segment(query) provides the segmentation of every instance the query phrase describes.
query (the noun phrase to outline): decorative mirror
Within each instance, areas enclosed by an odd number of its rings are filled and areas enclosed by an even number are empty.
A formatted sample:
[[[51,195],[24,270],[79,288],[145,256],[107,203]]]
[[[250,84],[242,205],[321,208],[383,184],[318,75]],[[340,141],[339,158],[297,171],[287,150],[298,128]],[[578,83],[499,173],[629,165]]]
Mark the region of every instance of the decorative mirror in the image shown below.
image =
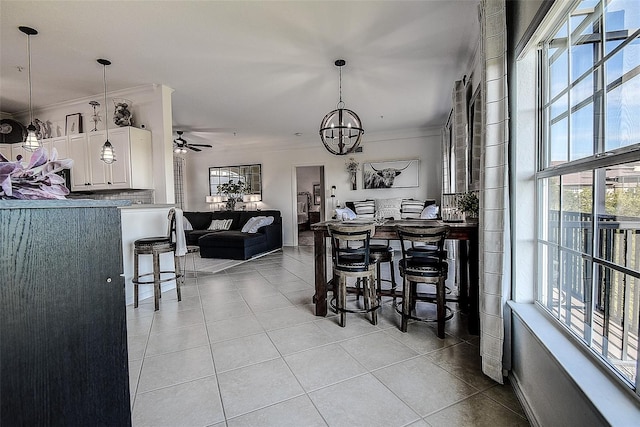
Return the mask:
[[[240,182],[244,182],[247,188],[246,195],[256,195],[260,198],[256,201],[262,201],[261,170],[261,164],[253,164],[251,165],[225,166],[221,167],[209,167],[209,173],[210,195],[215,195],[219,194],[217,189],[218,185],[228,183],[230,180],[236,183]]]

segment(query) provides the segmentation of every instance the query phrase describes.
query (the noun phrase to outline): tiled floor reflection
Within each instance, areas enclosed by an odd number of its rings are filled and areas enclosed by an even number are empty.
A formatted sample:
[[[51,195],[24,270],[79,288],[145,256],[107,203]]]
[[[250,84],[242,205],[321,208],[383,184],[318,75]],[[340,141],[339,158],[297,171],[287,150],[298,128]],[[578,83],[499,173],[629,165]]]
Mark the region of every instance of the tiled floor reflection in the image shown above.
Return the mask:
[[[138,309],[127,308],[130,380],[133,426],[499,426],[529,426],[510,385],[498,385],[480,372],[479,337],[467,335],[465,317],[458,313],[446,326],[447,337],[443,340],[436,337],[434,325],[412,322],[407,333],[398,331],[399,316],[386,298],[379,314],[378,326],[374,326],[361,314],[348,314],[346,328],[339,328],[335,314],[322,319],[313,315],[313,247],[283,248],[283,250],[214,274],[199,273],[198,278],[188,277],[179,304],[174,291],[163,293],[159,312],[154,313],[152,300],[143,301]]]

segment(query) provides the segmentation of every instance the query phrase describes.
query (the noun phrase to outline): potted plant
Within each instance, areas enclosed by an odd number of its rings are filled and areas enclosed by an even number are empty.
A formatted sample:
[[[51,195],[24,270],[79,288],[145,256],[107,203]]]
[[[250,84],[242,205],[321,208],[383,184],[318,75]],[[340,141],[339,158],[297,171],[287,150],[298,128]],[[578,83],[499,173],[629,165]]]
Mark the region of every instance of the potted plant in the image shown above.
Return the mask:
[[[352,157],[348,159],[349,160],[345,163],[346,167],[346,171],[350,174],[350,180],[352,188],[352,190],[356,190],[357,188],[357,179],[356,181],[357,172],[359,169],[359,163]]]
[[[457,207],[458,211],[464,213],[466,219],[474,218],[478,218],[479,214],[479,200],[476,192],[468,192],[462,194],[458,196],[457,203]]]
[[[218,194],[221,194],[227,197],[226,206],[227,210],[234,210],[237,202],[243,200],[243,196],[247,190],[247,185],[242,181],[238,181],[236,184],[233,180],[229,180],[229,182],[222,184],[218,185],[217,188]]]

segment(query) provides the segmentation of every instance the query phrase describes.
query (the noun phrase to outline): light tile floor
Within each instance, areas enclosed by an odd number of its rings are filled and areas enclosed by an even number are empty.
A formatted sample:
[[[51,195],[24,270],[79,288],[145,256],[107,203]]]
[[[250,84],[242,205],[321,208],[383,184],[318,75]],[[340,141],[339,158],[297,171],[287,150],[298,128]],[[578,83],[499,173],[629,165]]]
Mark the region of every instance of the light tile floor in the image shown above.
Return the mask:
[[[312,247],[285,247],[283,250],[214,274],[199,274],[197,279],[188,278],[182,290],[183,300],[178,303],[174,291],[163,293],[160,311],[154,313],[152,300],[143,301],[137,309],[127,308],[131,400],[133,426],[422,426],[529,426],[510,385],[498,385],[480,372],[479,337],[467,335],[465,317],[457,313],[446,325],[447,338],[437,339],[433,324],[411,323],[407,334],[398,331],[399,317],[389,300],[385,300],[375,327],[361,314],[348,314],[345,328],[338,327],[336,315],[320,318],[315,316],[312,302],[314,269]]]

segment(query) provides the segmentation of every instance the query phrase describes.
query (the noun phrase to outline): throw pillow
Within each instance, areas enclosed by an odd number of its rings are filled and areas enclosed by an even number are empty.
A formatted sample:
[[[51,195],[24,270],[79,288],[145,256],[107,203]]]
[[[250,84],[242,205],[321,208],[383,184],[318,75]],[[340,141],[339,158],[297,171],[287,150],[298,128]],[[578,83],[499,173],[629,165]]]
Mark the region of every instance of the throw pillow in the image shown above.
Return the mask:
[[[274,218],[273,216],[269,216],[267,217],[259,217],[258,216],[259,220],[255,221],[252,226],[249,230],[248,233],[257,233],[259,229],[265,226],[272,224],[274,222]]]
[[[426,207],[425,207],[422,212],[420,216],[420,219],[437,219],[438,217],[439,210],[439,206],[435,205],[430,205]]]
[[[368,200],[366,201],[362,201],[354,202],[355,212],[359,218],[374,218],[375,206],[375,200]]]
[[[183,216],[183,229],[184,231],[188,231],[193,230],[193,226],[192,225],[187,218]]]
[[[263,216],[257,216],[249,218],[242,228],[241,231],[242,232],[249,232],[249,231],[254,224],[256,222],[261,218],[266,218]]]
[[[420,200],[407,199],[403,199],[401,205],[401,219],[419,218],[424,207],[424,202]]]
[[[356,218],[356,213],[351,210],[350,208],[346,207],[344,208],[336,208],[335,210],[337,219],[342,220],[351,220]]]
[[[216,220],[212,220],[210,225],[207,230],[228,230],[231,226],[233,219],[220,219]]]
[[[388,218],[401,219],[401,208],[402,198],[392,198],[390,199],[375,199],[375,216],[378,218]]]

